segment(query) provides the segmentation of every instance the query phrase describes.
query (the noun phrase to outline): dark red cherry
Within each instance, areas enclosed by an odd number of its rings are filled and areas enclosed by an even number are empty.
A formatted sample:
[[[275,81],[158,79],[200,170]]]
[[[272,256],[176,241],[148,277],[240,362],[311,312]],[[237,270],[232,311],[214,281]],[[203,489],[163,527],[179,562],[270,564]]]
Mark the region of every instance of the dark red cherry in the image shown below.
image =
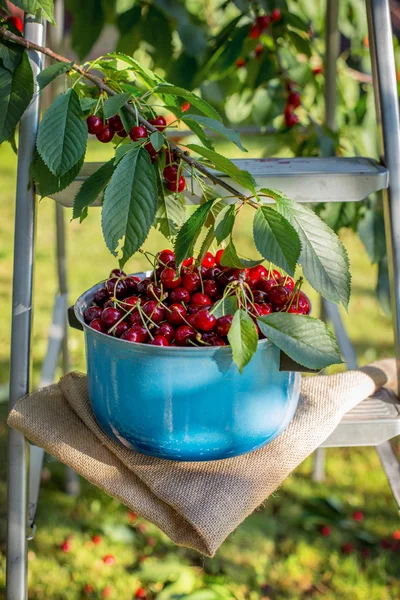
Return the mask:
[[[164,117],[160,115],[159,115],[155,117],[157,118],[151,119],[149,119],[149,123],[153,125],[155,127],[160,131],[164,131],[165,127],[166,127],[167,123]]]
[[[191,293],[193,292],[200,287],[201,281],[199,274],[196,272],[192,272],[184,275],[182,279],[182,287],[183,287]]]
[[[157,331],[157,335],[160,335],[166,338],[170,344],[173,340],[175,335],[175,330],[173,326],[169,323],[166,322],[161,324]]]
[[[271,13],[271,20],[274,22],[278,22],[281,18],[281,10],[278,8],[274,8]]]
[[[106,300],[108,300],[109,296],[109,295],[108,291],[106,287],[102,287],[97,290],[95,295],[94,298],[94,302],[95,302],[99,305],[103,305]]]
[[[266,292],[258,290],[255,290],[253,293],[253,298],[255,303],[259,303],[259,304],[263,303],[267,303],[269,298],[268,294]]]
[[[271,305],[266,303],[262,303],[258,305],[258,314],[261,316],[266,315],[272,313],[273,310]]]
[[[218,284],[223,288],[225,288],[228,284],[238,280],[239,276],[236,269],[227,269],[227,270],[223,271],[219,277],[218,278]]]
[[[112,333],[114,336],[119,338],[120,337],[129,329],[129,324],[124,321],[120,321],[113,330]]]
[[[211,331],[215,326],[217,321],[216,317],[207,310],[200,310],[195,316],[194,322],[197,329],[204,332]]]
[[[115,308],[116,306],[115,307],[115,302],[113,300],[109,300],[105,302],[103,306],[103,309],[110,307]]]
[[[262,278],[258,281],[257,281],[254,287],[255,290],[259,290],[268,293],[273,286],[277,285],[277,283],[274,279],[270,279]]]
[[[101,320],[106,329],[108,329],[115,325],[116,323],[124,317],[124,313],[118,309],[109,307],[104,309],[101,315]]]
[[[294,108],[298,108],[301,104],[301,94],[297,91],[292,91],[289,95],[287,101],[288,104],[293,106]]]
[[[269,27],[271,19],[270,18],[268,15],[257,16],[256,22],[258,26],[261,30],[267,29]]]
[[[104,127],[102,119],[101,120],[98,116],[92,115],[88,117],[87,116],[86,123],[87,121],[88,131],[89,133],[95,135],[102,132]]]
[[[137,126],[132,127],[129,133],[130,138],[134,141],[138,141],[140,139],[146,138],[148,137],[148,133],[146,128],[142,126],[139,125]]]
[[[166,250],[161,251],[158,256],[158,262],[163,265],[166,266],[170,261],[174,261],[175,259],[175,255],[173,251],[168,249],[164,249]]]
[[[218,250],[215,256],[215,260],[217,265],[219,266],[221,265],[221,261],[224,251],[225,250],[222,249]]]
[[[185,319],[187,312],[184,306],[180,304],[175,303],[170,306],[168,311],[166,311],[166,318],[169,323],[176,326],[185,323]]]
[[[274,307],[278,308],[282,308],[287,302],[290,296],[289,290],[285,287],[280,285],[281,286],[275,285],[277,286],[272,287],[268,294],[268,300]]]
[[[116,115],[108,119],[108,125],[112,128],[114,132],[119,132],[124,129],[124,128],[123,124],[119,115]]]
[[[177,287],[170,292],[169,296],[169,300],[173,303],[177,303],[181,302],[184,303],[188,303],[190,300],[190,294],[186,288],[182,287]]]
[[[103,143],[107,143],[111,142],[114,136],[114,132],[112,128],[107,125],[105,125],[102,130],[102,131],[96,134],[97,139],[101,142]]]
[[[146,295],[147,293],[148,286],[152,283],[151,282],[149,278],[145,278],[143,279],[137,283],[137,291],[139,294],[143,294]]]
[[[296,293],[294,300],[293,299],[292,308],[293,306],[297,309],[296,312],[300,313],[298,314],[303,314],[307,315],[310,313],[311,305],[310,307],[310,302],[307,296],[301,291]],[[290,310],[289,310],[289,312],[294,312]]]
[[[204,308],[204,306],[198,305],[190,304],[187,308],[189,314],[195,314],[197,313]]]
[[[183,267],[188,267],[192,265],[193,265],[194,259],[193,257],[188,257],[190,258],[185,259],[182,264],[183,264]]]
[[[230,329],[233,318],[233,315],[226,315],[217,319],[217,321],[215,327],[215,332],[219,335],[217,336],[225,337],[227,336]]]
[[[149,336],[148,332],[143,326],[135,325],[129,329],[121,337],[121,339],[131,342],[140,343],[144,343],[148,340]]]
[[[284,114],[285,120],[285,125],[290,128],[294,126],[299,122],[299,118],[295,113],[287,111],[285,111],[285,116]]]
[[[160,300],[162,295],[162,292],[160,287],[152,283],[150,283],[147,288],[146,293],[148,298],[152,300]]]
[[[174,183],[177,181],[179,168],[177,165],[170,165],[165,167],[163,171],[163,175],[166,181],[170,183]]]
[[[149,342],[150,345],[161,346],[169,346],[169,342],[168,341],[164,336],[160,335],[156,335],[153,340]]]
[[[199,292],[197,292],[192,295],[191,300],[191,304],[199,305],[204,306],[210,306],[212,303],[211,299],[206,294]]]
[[[248,269],[246,279],[251,286],[256,284],[262,277],[267,277],[268,273],[267,269],[261,265],[259,265]]]
[[[98,306],[93,306],[89,307],[85,310],[84,315],[85,320],[87,323],[91,323],[94,319],[98,319],[101,317],[102,309]]]
[[[214,267],[210,267],[205,273],[204,278],[205,280],[210,279],[215,280],[219,277],[222,272],[221,268],[220,268],[217,266],[212,266]]]
[[[219,287],[215,281],[210,279],[206,279],[205,281],[204,279],[203,285],[204,293],[210,297],[210,298],[214,298],[218,295],[219,291]]]
[[[214,255],[210,252],[206,252],[206,253],[202,261],[202,266],[208,269],[213,266],[215,265],[215,259]]]
[[[188,314],[186,318],[187,323],[188,323],[191,327],[196,328],[195,321],[196,314]]]
[[[186,186],[186,181],[184,177],[180,176],[178,180],[179,181],[167,182],[167,187],[170,191],[182,193],[183,192]]]
[[[141,303],[141,299],[137,295],[133,295],[126,298],[121,302],[122,306],[123,309],[127,311],[130,310],[131,307]]]
[[[175,334],[175,343],[179,346],[183,346],[188,345],[189,340],[196,341],[196,331],[191,327],[187,325],[182,325],[176,329]]]
[[[167,267],[162,272],[160,278],[161,282],[166,289],[173,289],[181,285],[181,278],[174,269]]]
[[[135,276],[127,276],[124,281],[127,287],[128,291],[133,293],[137,292],[137,287],[138,283],[140,280],[140,278]]]
[[[291,277],[287,276],[288,277],[281,277],[277,280],[277,284],[280,285],[282,285],[289,289],[290,291],[294,289],[295,282],[294,281]]]
[[[217,335],[216,335],[212,337],[211,341],[211,345],[214,346],[226,346],[227,344],[227,343],[224,339]]]
[[[109,278],[118,277],[116,278],[126,277],[126,273],[118,268],[114,268],[110,273]]]
[[[111,297],[115,297],[119,299],[124,297],[128,292],[127,286],[124,279],[120,279],[113,277],[106,281],[106,287],[110,296]]]
[[[96,318],[97,319],[92,320],[89,326],[90,327],[95,330],[101,332],[105,332],[105,329],[103,324],[101,320]]]
[[[143,311],[154,323],[158,323],[162,322],[165,318],[164,308],[158,304],[156,300],[149,300],[143,307]]]
[[[128,322],[131,327],[135,325],[142,325],[143,323],[143,318],[140,313],[136,308],[133,312],[128,315]]]

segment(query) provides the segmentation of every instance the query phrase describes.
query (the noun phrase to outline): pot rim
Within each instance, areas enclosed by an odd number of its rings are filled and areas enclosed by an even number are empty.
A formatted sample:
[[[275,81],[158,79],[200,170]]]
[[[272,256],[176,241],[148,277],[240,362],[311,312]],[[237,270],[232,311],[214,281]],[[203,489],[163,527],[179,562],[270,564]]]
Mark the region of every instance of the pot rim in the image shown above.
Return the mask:
[[[154,346],[147,344],[137,342],[133,343],[127,340],[108,335],[105,333],[94,330],[85,322],[83,315],[82,305],[86,302],[88,294],[94,296],[94,292],[102,285],[104,284],[105,280],[102,280],[81,294],[76,301],[74,305],[74,312],[78,320],[83,327],[85,331],[96,337],[117,343],[122,343],[131,348],[143,349],[154,351],[159,350],[163,352],[167,350],[175,352],[195,353],[199,351],[206,353],[214,354],[217,351],[221,352],[232,353],[232,348],[230,345],[224,346],[165,346]],[[127,276],[139,276],[145,278],[153,271],[140,272],[128,274]],[[266,339],[262,339],[257,341],[259,346],[273,346],[273,343]]]

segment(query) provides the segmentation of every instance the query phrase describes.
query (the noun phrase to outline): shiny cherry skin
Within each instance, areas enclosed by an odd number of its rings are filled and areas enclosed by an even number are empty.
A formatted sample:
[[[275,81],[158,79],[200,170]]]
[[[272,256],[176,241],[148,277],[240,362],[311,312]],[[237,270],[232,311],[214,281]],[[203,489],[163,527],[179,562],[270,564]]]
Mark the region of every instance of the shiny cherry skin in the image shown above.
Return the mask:
[[[120,321],[122,322],[118,323],[112,332],[112,334],[116,337],[120,338],[129,328],[129,324],[124,321]]]
[[[254,289],[257,290],[268,293],[273,286],[277,285],[277,281],[274,279],[270,279],[262,278],[255,284]]]
[[[271,13],[271,19],[273,22],[277,22],[280,21],[281,17],[281,10],[278,8],[274,8]]]
[[[110,273],[109,278],[117,277],[118,278],[126,277],[126,273],[118,268],[114,268]]]
[[[148,137],[148,133],[146,128],[142,126],[139,125],[137,126],[132,127],[129,133],[130,138],[134,141],[138,141],[140,139],[146,138]]]
[[[115,308],[115,302],[113,300],[109,300],[105,302],[103,306],[103,309],[110,307]]]
[[[204,293],[211,298],[215,298],[218,294],[219,292],[219,288],[215,280],[211,279],[207,279],[203,281],[203,285]]]
[[[163,171],[163,175],[165,179],[168,183],[174,183],[177,181],[179,168],[177,165],[170,165],[166,167],[165,167]]]
[[[17,16],[8,16],[6,19],[6,21],[10,23],[22,34],[24,26],[22,20]]]
[[[149,336],[147,330],[143,327],[139,325],[135,325],[127,330],[121,337],[121,339],[131,342],[140,343],[144,343],[148,340]]]
[[[267,277],[268,273],[267,269],[261,265],[260,265],[247,269],[246,280],[250,286],[253,288],[262,277]]]
[[[199,288],[201,284],[201,280],[199,275],[197,272],[193,271],[193,272],[185,274],[182,278],[182,287],[184,287],[189,293],[193,293],[195,290]]]
[[[262,32],[261,28],[255,23],[251,25],[249,33],[249,37],[251,40],[258,39],[260,36]]]
[[[92,306],[90,307],[89,307],[85,310],[84,315],[85,320],[87,323],[91,323],[94,319],[98,319],[100,318],[102,313],[102,309],[98,306]]]
[[[133,295],[126,298],[122,301],[122,306],[125,311],[130,310],[131,307],[141,303],[141,299],[139,296]]]
[[[267,15],[257,16],[256,22],[258,26],[261,30],[264,30],[268,28],[270,24],[271,20],[269,16]]]
[[[288,277],[281,277],[277,280],[277,284],[280,285],[282,285],[289,289],[291,292],[294,288],[295,283],[294,281],[291,277],[287,276]]]
[[[90,327],[95,330],[104,333],[105,331],[104,325],[100,319],[96,318],[97,319],[92,320],[89,326]]]
[[[197,329],[203,332],[207,332],[212,330],[215,326],[217,321],[216,317],[207,310],[200,310],[195,316],[194,321],[196,329]]]
[[[233,315],[225,315],[223,316],[218,318],[215,327],[215,331],[218,336],[222,337],[226,337],[228,334],[232,323],[233,317]]]
[[[155,323],[161,323],[165,318],[165,312],[163,307],[159,305],[156,300],[149,300],[143,307],[143,312]]]
[[[190,258],[185,259],[182,264],[183,264],[183,267],[188,267],[192,265],[193,265],[194,259],[193,257],[188,257]]]
[[[227,342],[224,339],[217,335],[216,335],[212,337],[211,341],[211,345],[214,346],[227,346]]]
[[[105,287],[100,287],[96,292],[94,298],[94,302],[99,305],[103,305],[108,299],[109,297],[109,293],[107,288]]]
[[[268,301],[276,308],[282,308],[287,302],[290,296],[289,290],[284,286],[280,286],[276,285],[269,291],[268,296]]]
[[[90,134],[95,135],[102,132],[104,127],[104,125],[102,119],[95,115],[90,115],[92,116],[87,117],[86,121],[87,123],[88,131]]]
[[[155,127],[160,131],[164,131],[165,127],[166,127],[167,123],[164,117],[160,115],[159,115],[155,117],[157,118],[151,119],[150,118],[149,123],[153,125]]]
[[[292,91],[289,95],[287,101],[288,104],[293,106],[294,108],[298,108],[301,104],[301,94],[297,91]]]
[[[212,303],[210,297],[205,294],[200,292],[197,292],[192,295],[191,300],[191,304],[203,306],[210,306]]]
[[[116,115],[108,119],[108,124],[112,129],[113,131],[117,133],[124,129],[124,128],[123,124],[119,115]]]
[[[219,249],[216,254],[215,257],[215,261],[218,266],[222,265],[221,264],[221,261],[224,251],[223,249]]]
[[[206,252],[206,253],[202,261],[202,266],[208,269],[211,267],[213,267],[215,264],[215,259],[214,255],[210,252]]]
[[[164,336],[160,335],[156,335],[153,340],[149,342],[150,345],[161,346],[169,346],[169,342],[168,341]]]
[[[133,312],[128,315],[127,319],[130,326],[132,327],[136,325],[142,325],[143,323],[143,319],[140,313],[136,308]]]
[[[187,314],[185,307],[181,304],[174,303],[169,307],[169,311],[166,311],[166,318],[169,323],[176,326],[181,325],[185,323],[185,318]]]
[[[111,297],[115,297],[119,299],[127,295],[128,290],[124,279],[120,279],[113,277],[106,281],[106,287],[110,296]]]
[[[204,308],[204,306],[192,304],[190,304],[187,308],[188,313],[191,314],[195,314]]]
[[[97,134],[96,135],[96,136],[99,141],[103,143],[107,143],[111,142],[114,136],[114,132],[112,128],[107,125],[105,125],[102,131]]]
[[[158,256],[158,262],[164,266],[171,261],[175,261],[175,255],[173,251],[168,249],[164,249],[166,250],[161,251]]]
[[[269,297],[267,293],[259,290],[255,290],[253,293],[253,296],[254,302],[259,304],[268,302]]]
[[[175,328],[169,323],[165,322],[160,325],[160,326],[157,330],[157,335],[159,335],[165,337],[170,344],[173,340],[175,336]]]
[[[301,291],[296,293],[290,308],[288,312],[301,314],[308,315],[311,308],[309,300],[305,294]],[[292,299],[290,298],[289,303]]]
[[[285,111],[285,125],[290,128],[294,126],[299,122],[299,118],[295,113],[291,112],[286,113]]]
[[[167,290],[176,288],[180,286],[182,280],[175,270],[167,266],[161,273],[160,280],[163,285]]]
[[[204,275],[204,279],[206,280],[208,279],[217,280],[220,275],[221,275],[222,271],[222,269],[217,266],[213,266],[208,269],[207,270]]]
[[[179,181],[167,182],[167,187],[170,191],[182,193],[183,192],[186,186],[186,181],[184,177],[180,176],[178,180]]]
[[[187,323],[192,327],[196,329],[195,320],[196,314],[188,314],[186,318]]]
[[[162,296],[162,291],[160,287],[152,283],[150,283],[147,288],[146,293],[148,298],[152,300],[160,300]]]
[[[175,343],[179,346],[184,346],[188,345],[189,340],[195,341],[197,333],[193,328],[188,325],[181,325],[176,329],[175,334]]]
[[[137,292],[137,287],[138,283],[141,279],[135,276],[128,276],[124,279],[125,285],[126,285],[129,292],[129,293],[133,293]]]
[[[266,314],[271,314],[273,311],[272,307],[270,304],[266,303],[260,303],[258,307],[258,314],[261,316],[268,315]]]
[[[143,294],[146,295],[147,293],[148,286],[151,284],[151,280],[149,278],[145,278],[143,279],[137,283],[137,291],[139,294]]]
[[[158,156],[158,154],[150,142],[149,142],[145,144],[144,147],[149,154],[151,162],[153,163],[157,160]]]
[[[189,303],[190,299],[190,294],[187,289],[183,287],[179,287],[172,290],[169,295],[169,300],[173,303],[177,303],[181,302],[186,304]]]
[[[120,310],[116,308],[109,307],[104,309],[101,315],[101,320],[106,329],[113,327],[116,323],[124,317],[124,313]]]
[[[228,284],[238,280],[239,276],[237,270],[235,269],[227,269],[222,272],[218,277],[218,284],[223,288],[225,288]]]

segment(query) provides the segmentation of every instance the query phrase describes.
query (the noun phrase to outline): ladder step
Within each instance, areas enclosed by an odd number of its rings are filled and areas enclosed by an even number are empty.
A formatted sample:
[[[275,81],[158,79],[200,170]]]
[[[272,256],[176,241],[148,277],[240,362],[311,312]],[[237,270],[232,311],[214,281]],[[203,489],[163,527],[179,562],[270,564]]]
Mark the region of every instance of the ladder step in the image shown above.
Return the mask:
[[[266,187],[280,190],[293,200],[300,202],[329,202],[360,201],[372,193],[387,188],[389,178],[387,169],[372,159],[356,157],[352,158],[330,157],[326,158],[292,158],[238,159],[232,160],[239,168],[250,171],[260,187]],[[75,196],[83,182],[104,163],[88,163],[84,164],[78,177],[67,189],[51,197],[64,206],[71,207]],[[190,192],[186,192],[186,199],[188,204],[198,204],[199,196],[191,196]],[[222,188],[216,192],[226,195],[226,191]],[[100,206],[99,198],[93,206]],[[230,181],[234,187],[240,189],[235,183]],[[222,174],[223,179],[230,179]]]
[[[400,404],[399,399],[393,391],[383,388],[374,395],[366,399],[355,407],[345,415],[336,429],[322,445],[324,447],[376,446],[391,439],[400,434]]]

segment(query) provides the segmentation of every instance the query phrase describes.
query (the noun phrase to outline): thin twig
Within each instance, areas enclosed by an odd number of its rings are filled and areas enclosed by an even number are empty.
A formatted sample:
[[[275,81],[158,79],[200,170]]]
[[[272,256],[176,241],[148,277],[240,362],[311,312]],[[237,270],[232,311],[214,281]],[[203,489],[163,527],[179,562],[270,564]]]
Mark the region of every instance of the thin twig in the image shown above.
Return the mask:
[[[241,193],[223,180],[215,175],[199,162],[187,155],[185,151],[169,141],[169,145],[175,155],[181,158],[182,160],[202,173],[215,184],[221,186],[234,196],[243,199],[247,196]],[[24,47],[29,50],[30,49],[34,50],[50,57],[58,62],[65,63],[72,63],[68,59],[54,52],[50,49],[36,44],[14,34],[10,31],[0,26],[0,36]],[[110,96],[114,96],[118,94],[99,77],[77,65],[73,63],[70,69],[75,71],[93,83],[100,89],[104,91]],[[132,116],[137,117],[140,124],[144,126],[151,132],[156,132],[159,130],[150,123],[128,103],[124,106]]]

